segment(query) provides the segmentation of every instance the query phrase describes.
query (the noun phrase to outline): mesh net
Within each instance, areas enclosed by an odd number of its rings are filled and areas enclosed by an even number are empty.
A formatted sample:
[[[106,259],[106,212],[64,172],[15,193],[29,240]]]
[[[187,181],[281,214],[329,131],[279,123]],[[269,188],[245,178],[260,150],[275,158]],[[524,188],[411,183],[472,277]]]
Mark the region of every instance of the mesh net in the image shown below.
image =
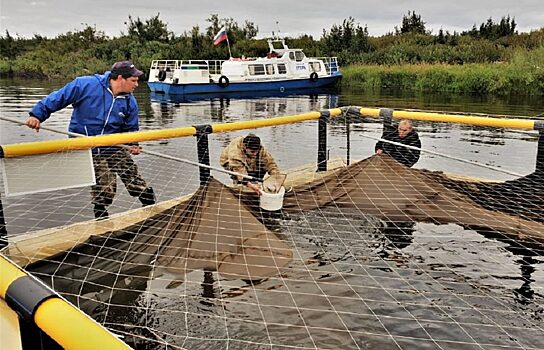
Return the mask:
[[[146,209],[121,189],[112,206],[110,220],[91,221],[88,189],[74,189],[4,200],[11,242],[3,253],[37,276],[136,349],[410,349],[419,348],[456,349],[543,348],[544,274],[542,267],[544,232],[543,179],[539,171],[506,182],[453,178],[437,170],[439,162],[423,156],[422,162],[432,163],[435,171],[407,168],[387,156],[371,156],[351,164],[329,161],[329,171],[315,173],[315,166],[301,167],[288,172],[283,210],[274,212],[260,210],[257,197],[238,187],[231,187],[228,175],[213,172],[214,178],[204,186],[199,186],[199,175],[194,166],[144,155],[137,160],[141,171],[163,201]],[[178,139],[145,146],[196,161],[194,139]],[[214,154],[240,133],[210,135],[210,149]],[[272,146],[280,164],[294,165],[287,160],[291,150]],[[269,133],[290,135],[278,126]]]

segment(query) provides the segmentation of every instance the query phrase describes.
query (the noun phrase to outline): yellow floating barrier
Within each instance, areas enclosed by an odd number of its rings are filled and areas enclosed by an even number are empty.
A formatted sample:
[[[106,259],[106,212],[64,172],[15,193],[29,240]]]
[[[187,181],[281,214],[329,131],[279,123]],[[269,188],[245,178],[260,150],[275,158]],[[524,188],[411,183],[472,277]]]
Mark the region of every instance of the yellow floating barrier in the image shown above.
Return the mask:
[[[33,322],[43,331],[65,349],[84,350],[107,349],[132,349],[105,328],[71,304],[62,298],[47,286],[17,267],[7,259],[0,255],[0,297],[15,311],[24,319],[29,322]]]
[[[483,126],[504,128],[527,129],[537,130],[543,127],[540,122],[535,120],[525,119],[499,118],[491,117],[471,116],[425,112],[409,111],[397,111],[391,110],[393,119],[401,119],[420,120],[434,122],[456,123],[479,126]],[[360,108],[358,113],[362,116],[379,118],[383,115],[381,113],[385,109],[375,108]]]
[[[340,116],[347,112],[357,113],[363,116],[381,118],[385,110],[392,114],[392,118],[401,119],[423,120],[434,122],[456,123],[480,126],[538,130],[544,129],[544,122],[539,120],[485,117],[409,111],[394,111],[389,109],[354,107],[343,107],[294,115],[255,120],[216,124],[209,125],[209,130],[214,133],[248,129],[252,129],[319,119],[321,116],[336,117]],[[36,142],[5,145],[0,146],[0,158],[17,157],[50,153],[110,146],[131,143],[189,136],[194,136],[198,132],[197,127],[184,127],[167,129],[115,134],[98,136],[73,138]]]

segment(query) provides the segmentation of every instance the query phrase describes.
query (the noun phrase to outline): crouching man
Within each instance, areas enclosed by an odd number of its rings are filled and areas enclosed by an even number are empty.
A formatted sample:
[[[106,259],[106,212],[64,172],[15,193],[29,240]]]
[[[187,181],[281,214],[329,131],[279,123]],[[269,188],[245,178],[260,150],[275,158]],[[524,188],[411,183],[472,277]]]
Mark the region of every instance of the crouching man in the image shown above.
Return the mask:
[[[245,137],[241,136],[232,140],[222,152],[220,158],[220,165],[227,170],[250,176],[262,180],[266,173],[273,175],[281,172],[273,157],[261,143],[260,138],[253,134],[249,134]],[[256,182],[249,181],[241,176],[232,176],[235,184],[243,184],[255,192],[260,195],[261,191],[259,184]]]

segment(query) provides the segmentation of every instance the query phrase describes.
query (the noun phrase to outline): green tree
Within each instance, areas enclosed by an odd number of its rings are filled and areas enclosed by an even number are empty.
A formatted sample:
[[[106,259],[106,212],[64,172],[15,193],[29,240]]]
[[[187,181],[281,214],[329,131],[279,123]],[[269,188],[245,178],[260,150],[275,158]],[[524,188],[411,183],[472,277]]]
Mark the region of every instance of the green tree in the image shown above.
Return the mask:
[[[422,34],[426,34],[425,22],[421,19],[421,15],[417,15],[415,11],[408,11],[408,14],[403,16],[402,22],[401,26],[400,31],[395,27],[397,34],[414,33]]]
[[[6,30],[6,32],[5,36],[0,36],[0,52],[2,57],[5,58],[10,59],[14,59],[17,55],[19,50],[17,48],[17,44],[16,46],[15,40],[10,34],[8,30]]]
[[[129,15],[129,21],[124,23],[127,25],[128,35],[141,41],[163,41],[167,42],[174,37],[172,33],[168,31],[167,27],[167,23],[163,22],[160,18],[160,13],[156,14],[158,15],[152,17],[144,22],[138,16],[135,20]]]
[[[213,46],[213,38],[222,27],[225,27],[230,46],[231,46],[233,56],[239,56],[248,54],[248,51],[253,52],[253,49],[246,50],[245,46],[237,44],[242,43],[247,46],[248,41],[254,39],[258,33],[258,27],[252,22],[246,20],[243,26],[241,26],[232,18],[220,18],[218,14],[211,14],[206,21],[210,23],[206,29],[205,36],[209,46],[209,50],[210,54],[204,58],[211,58],[220,59],[228,56],[226,45]]]
[[[514,18],[510,18],[510,16],[500,18],[502,19],[496,24],[491,17],[487,19],[487,21],[483,23],[479,26],[479,30],[475,24],[470,31],[463,32],[462,35],[466,35],[471,36],[477,38],[481,38],[491,40],[495,40],[499,38],[516,34],[516,30],[517,24]]]
[[[353,54],[354,53],[367,52],[371,50],[368,38],[368,28],[360,26],[359,24],[355,24],[355,20],[352,16],[343,21],[342,25],[334,24],[331,28],[329,33],[324,29],[321,41],[323,52],[328,54],[344,52]]]
[[[204,49],[204,42],[203,37],[200,33],[199,27],[198,26],[194,26],[191,31],[191,46],[192,50],[191,54],[195,57],[202,57],[198,54],[200,53],[201,54]]]
[[[5,35],[0,37],[0,57],[12,60],[28,51],[36,49],[39,45],[48,40],[47,39],[37,34],[35,34],[33,38],[29,39],[21,38],[17,36],[13,37],[6,29]]]
[[[232,18],[219,18],[218,14],[212,14],[206,21],[211,24],[206,28],[206,35],[212,39],[222,27],[226,28],[228,37],[231,44],[239,40],[248,40],[252,39],[256,37],[258,33],[258,27],[252,22],[246,20],[243,26],[241,26]]]

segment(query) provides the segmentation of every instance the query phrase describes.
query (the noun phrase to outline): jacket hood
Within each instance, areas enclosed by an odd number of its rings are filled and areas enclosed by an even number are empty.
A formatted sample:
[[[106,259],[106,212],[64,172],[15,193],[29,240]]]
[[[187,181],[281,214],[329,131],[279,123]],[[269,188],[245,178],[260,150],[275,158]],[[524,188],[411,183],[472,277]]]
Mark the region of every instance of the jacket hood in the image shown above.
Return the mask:
[[[111,75],[111,73],[112,72],[108,71],[103,74],[94,74],[94,76],[100,83],[105,89],[109,88],[109,79]]]

